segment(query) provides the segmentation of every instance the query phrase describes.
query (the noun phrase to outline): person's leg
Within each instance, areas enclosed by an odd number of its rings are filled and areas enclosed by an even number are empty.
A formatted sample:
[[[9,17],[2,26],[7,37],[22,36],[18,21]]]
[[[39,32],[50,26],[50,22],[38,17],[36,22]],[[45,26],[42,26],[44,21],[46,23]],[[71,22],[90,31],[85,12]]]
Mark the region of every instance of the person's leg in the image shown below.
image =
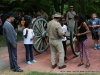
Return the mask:
[[[79,47],[80,53],[81,65],[83,62],[83,43],[81,42],[79,42]]]
[[[31,44],[29,45],[30,57],[31,61],[35,63],[38,62],[34,59],[33,52],[33,44]]]
[[[51,56],[51,61],[52,65],[55,65],[56,63],[56,53],[57,51],[55,47],[51,44],[50,44]]]
[[[62,41],[64,50],[65,56],[64,57],[64,61],[68,60],[67,59],[66,52],[67,52],[66,45],[66,41]]]
[[[11,69],[14,69],[14,66],[12,58],[12,54],[10,42],[9,44],[7,43],[9,56],[10,66]]]
[[[54,43],[57,43],[57,49],[59,53],[59,67],[64,65],[64,50],[63,45],[61,40],[58,40]]]
[[[26,62],[30,61],[29,58],[29,45],[28,44],[24,44],[26,51]]]
[[[30,44],[29,46],[29,50],[31,62],[34,58],[33,57],[33,51],[32,46],[34,45]]]
[[[89,56],[88,49],[87,44],[88,46],[87,41],[86,39],[83,43],[83,46],[85,53],[87,61],[87,64],[89,64]]]
[[[98,31],[96,34],[97,46],[97,47],[100,51],[100,47],[99,36]]]
[[[97,37],[97,33],[96,32],[92,32],[92,38],[94,41],[94,50],[98,49],[97,48],[97,44],[98,42]]]
[[[18,66],[17,61],[17,48],[13,48],[12,46],[11,52],[12,58],[12,62],[14,66],[14,70],[17,71],[15,70],[19,70],[20,67]]]

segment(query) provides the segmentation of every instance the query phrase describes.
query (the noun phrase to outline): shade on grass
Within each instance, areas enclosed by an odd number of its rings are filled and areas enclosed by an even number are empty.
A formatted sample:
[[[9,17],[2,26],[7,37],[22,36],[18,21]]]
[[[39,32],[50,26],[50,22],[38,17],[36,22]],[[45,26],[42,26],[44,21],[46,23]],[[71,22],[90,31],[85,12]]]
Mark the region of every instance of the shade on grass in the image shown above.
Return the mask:
[[[3,36],[4,35],[0,35],[0,47],[5,47],[6,45],[5,40]],[[20,41],[22,40],[22,32],[21,31],[17,31],[17,40]]]

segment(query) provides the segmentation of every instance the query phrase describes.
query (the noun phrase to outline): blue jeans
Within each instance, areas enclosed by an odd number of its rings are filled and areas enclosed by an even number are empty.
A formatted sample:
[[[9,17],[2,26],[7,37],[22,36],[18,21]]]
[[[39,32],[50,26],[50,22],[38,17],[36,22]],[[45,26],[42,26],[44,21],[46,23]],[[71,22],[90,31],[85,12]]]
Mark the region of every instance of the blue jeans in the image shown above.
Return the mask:
[[[33,59],[33,52],[32,47],[33,49],[33,44],[24,44],[26,51],[26,61],[32,61]],[[29,57],[30,55],[30,59]]]

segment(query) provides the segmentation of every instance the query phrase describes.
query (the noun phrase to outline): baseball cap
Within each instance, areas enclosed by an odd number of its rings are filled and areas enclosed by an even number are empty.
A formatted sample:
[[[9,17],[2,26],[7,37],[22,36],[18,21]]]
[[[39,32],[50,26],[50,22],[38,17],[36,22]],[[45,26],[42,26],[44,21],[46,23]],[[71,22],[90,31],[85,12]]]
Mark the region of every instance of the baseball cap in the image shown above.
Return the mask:
[[[8,12],[7,14],[7,18],[11,17],[15,17],[14,16],[13,12]]]

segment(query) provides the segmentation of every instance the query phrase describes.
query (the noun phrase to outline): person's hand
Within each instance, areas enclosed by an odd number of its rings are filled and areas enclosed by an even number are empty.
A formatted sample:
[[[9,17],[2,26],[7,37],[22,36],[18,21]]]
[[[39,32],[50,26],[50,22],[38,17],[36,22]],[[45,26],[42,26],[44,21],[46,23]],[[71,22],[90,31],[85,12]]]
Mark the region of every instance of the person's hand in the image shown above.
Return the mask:
[[[33,38],[33,37],[29,39],[31,40],[35,39]]]
[[[66,33],[64,33],[63,36],[66,36]]]
[[[77,36],[81,36],[81,34],[79,32],[78,34],[74,34]]]

